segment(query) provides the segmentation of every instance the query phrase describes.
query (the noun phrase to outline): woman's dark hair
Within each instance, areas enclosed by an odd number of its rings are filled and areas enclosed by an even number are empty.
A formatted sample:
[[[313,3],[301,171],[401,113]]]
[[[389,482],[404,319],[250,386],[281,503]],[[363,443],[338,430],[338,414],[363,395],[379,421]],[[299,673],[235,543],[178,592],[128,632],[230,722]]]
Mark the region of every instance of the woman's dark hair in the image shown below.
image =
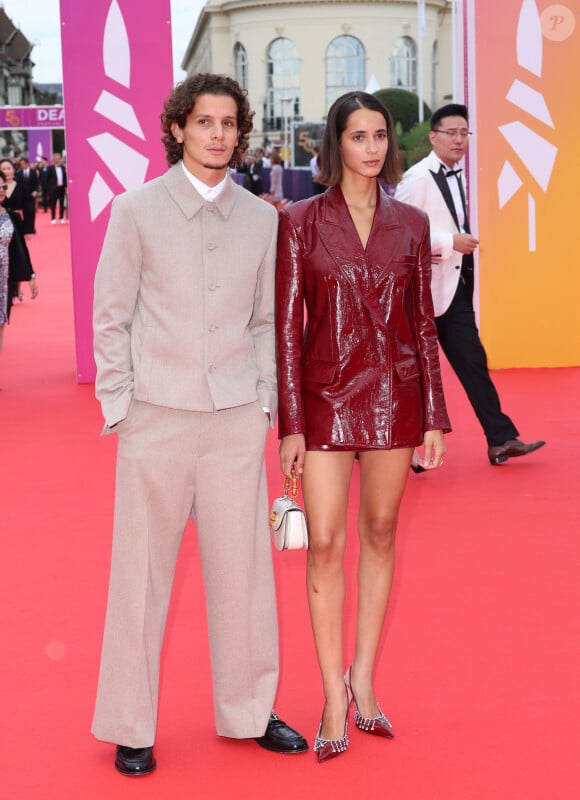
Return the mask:
[[[171,166],[183,158],[183,143],[178,143],[170,129],[175,122],[180,128],[184,128],[188,117],[192,111],[199,95],[206,94],[231,96],[237,104],[237,122],[239,137],[229,165],[234,167],[242,163],[243,156],[249,145],[249,135],[252,129],[254,113],[250,109],[246,91],[233,79],[228,76],[205,73],[200,73],[189,77],[177,84],[169,97],[165,100],[163,112],[161,116],[161,125],[163,133],[162,141],[165,147],[167,161]]]
[[[390,112],[377,98],[370,94],[360,91],[353,91],[343,95],[334,102],[329,111],[320,154],[320,172],[316,178],[316,182],[329,186],[334,186],[340,183],[342,176],[342,159],[340,145],[340,141],[343,131],[347,128],[348,119],[352,113],[360,109],[368,109],[380,113],[385,120],[388,140],[388,149],[383,169],[378,177],[390,184],[397,184],[401,177],[401,173],[397,141],[394,124]]]

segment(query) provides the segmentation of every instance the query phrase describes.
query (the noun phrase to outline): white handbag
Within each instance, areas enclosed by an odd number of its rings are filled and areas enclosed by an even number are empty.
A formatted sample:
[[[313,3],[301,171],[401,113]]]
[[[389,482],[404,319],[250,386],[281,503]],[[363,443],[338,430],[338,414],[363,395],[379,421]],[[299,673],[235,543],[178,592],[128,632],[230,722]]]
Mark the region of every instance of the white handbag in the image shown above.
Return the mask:
[[[274,546],[280,551],[287,549],[308,549],[308,535],[305,511],[296,503],[297,489],[296,471],[292,470],[292,481],[286,479],[284,485],[284,495],[274,500],[270,516],[270,525],[272,529],[272,535]]]

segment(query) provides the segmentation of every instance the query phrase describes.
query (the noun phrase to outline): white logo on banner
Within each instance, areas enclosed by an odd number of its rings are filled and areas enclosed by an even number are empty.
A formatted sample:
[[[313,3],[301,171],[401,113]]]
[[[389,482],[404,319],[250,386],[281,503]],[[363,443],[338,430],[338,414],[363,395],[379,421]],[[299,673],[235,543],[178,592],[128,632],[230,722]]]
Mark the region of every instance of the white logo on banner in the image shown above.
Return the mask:
[[[149,159],[109,131],[86,139],[102,161],[122,185],[127,190],[140,186],[145,180]],[[107,16],[103,36],[103,62],[105,76],[126,88],[130,88],[131,78],[131,57],[129,40],[125,23],[117,0],[112,0]],[[135,111],[131,105],[108,91],[103,89],[93,109],[98,114],[121,127],[133,136],[143,141],[145,137]],[[91,221],[95,220],[107,206],[115,194],[101,173],[96,171],[88,195],[91,217]]]
[[[557,153],[557,147],[521,121],[514,121],[498,127],[500,131],[521,161],[543,191],[547,192]],[[517,61],[519,66],[538,77],[542,75],[542,33],[539,15],[535,0],[523,0],[518,23],[516,41]],[[515,79],[506,96],[507,100],[548,127],[554,129],[554,125],[549,110],[542,94],[525,83]],[[498,193],[500,210],[512,198],[524,183],[509,160],[505,160],[498,179]],[[536,251],[536,202],[533,194],[528,191],[528,248],[530,252]]]

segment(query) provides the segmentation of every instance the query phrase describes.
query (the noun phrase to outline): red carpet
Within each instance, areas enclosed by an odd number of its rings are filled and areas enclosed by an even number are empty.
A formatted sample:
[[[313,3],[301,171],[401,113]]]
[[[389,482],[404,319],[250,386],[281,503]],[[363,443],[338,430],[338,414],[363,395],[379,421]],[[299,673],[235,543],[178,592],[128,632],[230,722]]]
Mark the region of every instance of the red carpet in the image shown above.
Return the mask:
[[[579,748],[580,690],[580,608],[579,369],[511,370],[494,374],[505,410],[514,416],[524,439],[545,438],[549,444],[536,455],[493,469],[487,463],[483,436],[452,373],[444,374],[453,425],[444,469],[431,475],[411,476],[401,516],[396,581],[375,689],[396,730],[392,743],[364,735],[351,726],[351,745],[347,755],[318,767],[312,754],[290,757],[271,755],[252,743],[221,740],[214,733],[200,571],[193,527],[187,531],[178,567],[163,670],[156,773],[143,779],[127,779],[113,771],[113,748],[96,741],[89,735],[106,596],[113,494],[114,438],[100,439],[101,416],[90,385],[78,386],[75,377],[68,225],[51,226],[41,214],[32,250],[41,294],[16,305],[0,359],[2,543],[0,586],[2,623],[0,797],[10,800],[114,800],[118,798],[235,798],[239,800],[382,797],[403,800],[568,800],[580,796]],[[282,680],[276,709],[313,741],[323,703],[306,607],[303,553],[276,554],[282,648]],[[274,436],[268,452],[271,497],[281,489]],[[351,537],[348,568],[352,598],[355,539]],[[353,522],[357,490],[353,485]]]

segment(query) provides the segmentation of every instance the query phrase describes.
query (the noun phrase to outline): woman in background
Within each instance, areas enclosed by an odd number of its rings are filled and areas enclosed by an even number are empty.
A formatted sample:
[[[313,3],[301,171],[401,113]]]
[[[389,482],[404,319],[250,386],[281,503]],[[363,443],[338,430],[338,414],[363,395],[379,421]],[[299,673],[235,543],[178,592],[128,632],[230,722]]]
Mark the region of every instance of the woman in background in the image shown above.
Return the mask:
[[[22,221],[19,214],[5,207],[8,185],[4,173],[0,170],[0,351],[2,350],[4,329],[9,320],[13,297],[19,282],[29,282],[31,297],[36,298],[38,291],[35,274],[33,270],[28,249],[22,231]]]
[[[414,448],[423,443],[426,469],[434,469],[443,465],[444,432],[450,430],[440,376],[437,340],[430,289],[431,259],[428,219],[421,211],[387,197],[377,179],[396,184],[399,175],[397,146],[391,114],[373,95],[352,91],[338,99],[330,109],[322,147],[319,181],[330,187],[325,193],[297,203],[280,213],[276,283],[276,316],[278,353],[280,462],[285,477],[295,468],[302,477],[303,496],[309,525],[310,544],[307,559],[307,593],[325,704],[314,747],[320,763],[347,750],[349,705],[354,699],[356,727],[370,734],[392,738],[392,728],[374,696],[373,675],[393,578],[395,535],[400,505]],[[356,451],[360,454],[358,605],[354,655],[345,676],[343,646],[344,560],[348,495]]]
[[[0,162],[0,170],[4,176],[2,180],[6,183],[7,187],[3,204],[5,208],[22,213],[24,198],[23,188],[17,180],[15,176],[16,172],[13,162],[9,159],[2,159]]]
[[[281,164],[281,157],[275,150],[271,155],[270,188],[269,200],[277,202],[284,200],[283,185],[283,168]]]
[[[0,170],[4,176],[4,179],[7,186],[6,195],[3,204],[5,208],[18,213],[18,214],[23,221],[25,196],[23,187],[16,177],[16,169],[14,163],[9,159],[2,159],[0,162]],[[23,294],[20,286],[17,284],[11,287],[11,298],[18,296],[19,300],[23,301]],[[24,230],[22,227],[22,232],[24,235]]]

